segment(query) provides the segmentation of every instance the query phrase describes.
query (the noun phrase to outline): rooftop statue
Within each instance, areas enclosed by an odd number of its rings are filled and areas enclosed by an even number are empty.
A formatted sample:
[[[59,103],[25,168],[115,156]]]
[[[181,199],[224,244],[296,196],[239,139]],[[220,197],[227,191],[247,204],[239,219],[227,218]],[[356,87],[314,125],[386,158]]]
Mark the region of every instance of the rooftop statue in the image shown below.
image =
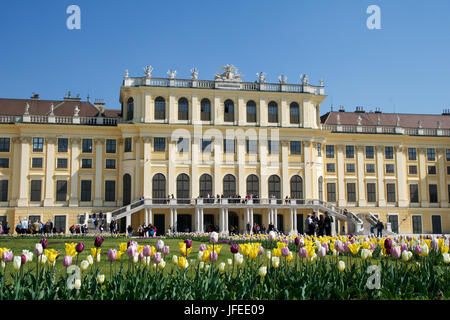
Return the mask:
[[[287,79],[288,79],[285,75],[281,75],[280,77],[279,75],[279,80],[280,84],[285,84],[287,83]]]
[[[360,126],[361,126],[362,122],[362,117],[359,115],[357,119],[357,125]]]
[[[129,76],[129,71],[127,68],[125,71],[125,77],[128,78]]]
[[[305,74],[303,74],[301,78],[303,86],[304,85],[308,85],[308,76]]]
[[[194,68],[190,70],[191,72],[191,76],[192,80],[198,80],[198,72],[197,68],[194,67]]]
[[[397,128],[400,124],[400,117],[401,116],[397,115],[396,122],[396,123]]]
[[[54,116],[54,106],[55,105],[51,104],[50,109],[50,116]]]
[[[25,108],[25,112],[24,115],[29,115],[29,111],[30,107],[29,103],[27,103]]]
[[[258,82],[261,83],[265,83],[266,79],[265,74],[262,72],[256,74],[258,78]]]
[[[144,70],[145,70],[145,74],[146,78],[151,78],[152,74],[153,68],[151,65],[147,65],[149,66],[146,66]]]
[[[78,106],[75,106],[74,111],[74,117],[78,117],[79,115],[80,110]]]
[[[174,79],[176,75],[177,71],[175,70],[170,69],[167,73],[170,79]]]
[[[221,75],[219,71],[215,76],[215,81],[225,81],[238,82],[242,82],[242,75],[238,73],[237,69],[234,65],[227,65],[220,68],[219,70],[224,70],[224,71]]]

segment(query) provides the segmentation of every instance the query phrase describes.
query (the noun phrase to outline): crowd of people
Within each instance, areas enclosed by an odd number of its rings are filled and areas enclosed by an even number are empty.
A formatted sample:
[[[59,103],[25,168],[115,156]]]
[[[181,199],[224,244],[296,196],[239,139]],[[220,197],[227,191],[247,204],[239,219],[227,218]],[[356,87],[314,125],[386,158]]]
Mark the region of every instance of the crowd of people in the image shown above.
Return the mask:
[[[143,225],[139,225],[137,231],[137,235],[141,237],[153,237],[157,235],[157,227],[152,224],[148,224],[146,227],[144,223]],[[130,224],[127,228],[128,235],[131,237],[133,233],[133,229],[131,225]]]
[[[308,215],[305,221],[305,234],[312,236],[331,236],[331,226],[333,222],[333,218],[326,211],[324,215],[320,215],[319,219],[314,211],[312,215]]]
[[[10,227],[7,221],[6,220],[4,226],[1,220],[0,222],[0,234],[4,234],[8,235],[10,230]]]
[[[53,223],[49,218],[45,224],[40,220],[38,219],[33,222],[29,221],[25,216],[22,220],[19,216],[19,222],[16,227],[15,230],[17,233],[22,235],[27,234],[43,234],[60,233],[64,231],[62,229],[58,230],[56,228]],[[9,228],[8,231],[9,233]]]

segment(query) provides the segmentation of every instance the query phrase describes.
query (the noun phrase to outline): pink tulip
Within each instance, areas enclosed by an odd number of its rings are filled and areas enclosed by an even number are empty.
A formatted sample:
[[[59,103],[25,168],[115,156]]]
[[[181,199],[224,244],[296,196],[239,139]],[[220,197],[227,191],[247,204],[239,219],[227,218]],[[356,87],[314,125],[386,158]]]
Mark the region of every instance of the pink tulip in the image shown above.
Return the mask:
[[[203,251],[207,250],[207,248],[206,244],[200,244],[199,249],[199,251]]]
[[[281,249],[281,253],[283,257],[285,257],[289,256],[289,249],[286,247],[282,247]]]
[[[321,258],[325,256],[326,254],[326,250],[322,245],[318,250],[318,256]]]
[[[4,251],[2,255],[2,260],[5,262],[11,262],[13,259],[13,252],[11,251]]]
[[[328,244],[326,243],[322,243],[322,247],[325,248],[326,252],[327,254],[329,250]]]
[[[260,247],[259,245],[258,250],[259,248],[258,255],[263,255],[264,253],[264,248],[261,246]]]
[[[141,260],[145,257],[144,256],[143,252],[141,252],[138,257],[140,261]]]
[[[154,263],[158,264],[160,263],[162,259],[161,254],[160,252],[156,252],[153,257],[153,259]]]
[[[376,247],[375,243],[371,243],[370,245],[370,249],[372,252],[375,248]]]
[[[218,255],[216,251],[211,251],[210,256],[210,261],[213,262],[217,261],[218,257]]]
[[[408,247],[407,244],[403,244],[402,243],[401,248],[402,253],[404,251],[408,251]]]
[[[146,247],[145,245],[142,252],[145,257],[147,257],[151,256],[151,248],[148,244]]]
[[[285,238],[282,240],[284,244],[289,244],[289,240]]]
[[[127,250],[127,253],[130,258],[134,257],[136,255],[137,251],[137,247],[133,245],[130,245]]]
[[[394,246],[396,247],[392,248],[391,253],[392,256],[397,259],[401,257],[401,248],[398,246]]]
[[[72,263],[72,256],[70,255],[66,255],[65,257],[64,255],[63,264],[66,268],[67,267],[71,265]]]
[[[300,248],[299,251],[299,256],[302,258],[306,258],[307,256],[307,250],[304,248]]]
[[[430,244],[431,248],[432,249],[437,250],[438,248],[438,240],[435,238],[434,237]]]
[[[164,255],[168,255],[170,251],[170,250],[169,246],[164,246],[162,250],[162,251]]]
[[[164,242],[162,240],[158,240],[156,244],[156,250],[159,251],[163,250],[164,246]]]
[[[415,246],[415,252],[419,255],[420,255],[422,251],[422,247],[420,245],[416,245],[418,246]]]
[[[113,262],[114,261],[116,261],[117,257],[117,250],[115,249],[110,249],[108,253],[108,259]]]

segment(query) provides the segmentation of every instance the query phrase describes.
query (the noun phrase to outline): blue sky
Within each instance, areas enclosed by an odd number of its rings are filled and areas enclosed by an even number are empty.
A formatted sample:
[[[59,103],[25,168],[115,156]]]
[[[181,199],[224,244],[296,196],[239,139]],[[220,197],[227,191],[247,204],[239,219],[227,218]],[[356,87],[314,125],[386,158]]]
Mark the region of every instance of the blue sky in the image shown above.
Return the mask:
[[[244,81],[255,81],[257,72],[265,71],[269,82],[277,82],[279,74],[286,74],[289,83],[299,83],[301,74],[306,73],[313,84],[324,78],[327,96],[320,113],[328,112],[332,103],[336,107],[342,104],[347,111],[353,111],[356,106],[364,106],[367,112],[379,107],[384,112],[415,113],[441,113],[444,108],[450,108],[450,0],[421,1],[353,0],[280,1],[226,0],[154,1],[54,0],[30,1],[17,0],[0,2],[0,98],[29,98],[32,92],[40,93],[41,99],[61,99],[68,90],[83,97],[103,98],[108,108],[119,108],[119,94],[125,69],[129,69],[131,76],[142,76],[144,65],[153,65],[155,77],[165,77],[168,69],[177,69],[179,78],[189,78],[189,70],[195,66],[199,69],[199,79],[211,79],[222,65],[234,64],[244,76]],[[68,30],[66,9],[71,3],[81,7],[81,30]],[[381,8],[381,30],[370,30],[366,27],[367,7],[374,4]]]

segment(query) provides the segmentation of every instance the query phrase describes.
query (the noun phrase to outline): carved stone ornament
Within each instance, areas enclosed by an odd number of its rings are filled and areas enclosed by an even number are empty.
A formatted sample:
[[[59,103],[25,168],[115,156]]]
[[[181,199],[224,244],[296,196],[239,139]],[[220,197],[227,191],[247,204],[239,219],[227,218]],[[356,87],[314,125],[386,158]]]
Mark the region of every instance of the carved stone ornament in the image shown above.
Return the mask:
[[[127,68],[125,71],[125,77],[128,78],[129,76],[129,71]]]
[[[153,69],[154,68],[150,65],[149,65],[144,68],[145,72],[145,77],[147,78],[151,78]]]
[[[357,121],[357,125],[360,126],[361,126],[362,120],[361,116],[358,116]]]
[[[262,72],[256,74],[257,76],[258,81],[260,84],[265,83],[266,79],[265,74]]]
[[[79,117],[79,114],[80,110],[78,106],[75,106],[74,111],[74,117]]]
[[[340,125],[341,125],[340,114],[337,114],[337,124]]]
[[[400,124],[400,117],[401,116],[397,115],[396,120],[396,126],[398,127]]]
[[[381,122],[380,117],[381,116],[377,115],[377,126],[380,126]]]
[[[304,85],[308,85],[308,76],[305,74],[303,74],[301,78],[303,86]]]
[[[238,82],[242,82],[242,75],[240,74],[235,66],[227,64],[227,65],[220,68],[219,70],[224,70],[223,74],[219,72],[215,75],[215,81],[219,81]]]
[[[288,79],[285,75],[281,75],[280,74],[279,79],[280,84],[285,84],[287,83],[287,79]]]
[[[54,116],[54,106],[55,105],[51,104],[50,109],[50,116]]]
[[[167,73],[169,77],[169,79],[174,79],[177,73],[177,71],[175,70],[170,69]]]
[[[198,80],[198,69],[194,67],[194,68],[190,70],[191,72],[191,79],[194,80]]]
[[[29,115],[29,111],[30,107],[29,103],[27,103],[25,109],[24,115]]]

